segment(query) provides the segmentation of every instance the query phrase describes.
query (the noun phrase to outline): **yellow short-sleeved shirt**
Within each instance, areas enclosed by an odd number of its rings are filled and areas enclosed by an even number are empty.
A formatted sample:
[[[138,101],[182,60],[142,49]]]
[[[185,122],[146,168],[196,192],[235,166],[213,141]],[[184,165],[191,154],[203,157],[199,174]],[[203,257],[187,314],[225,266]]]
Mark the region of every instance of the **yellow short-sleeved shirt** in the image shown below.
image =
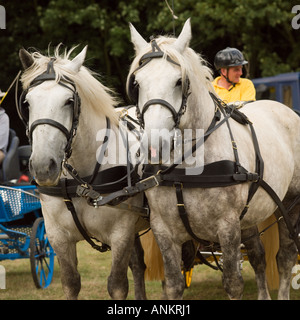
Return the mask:
[[[243,78],[240,78],[240,82],[236,83],[234,87],[232,85],[228,90],[223,87],[219,86],[218,83],[220,77],[219,75],[212,83],[214,87],[216,92],[221,98],[223,100],[228,103],[236,101],[245,101],[256,100],[256,93],[255,88],[251,80]]]

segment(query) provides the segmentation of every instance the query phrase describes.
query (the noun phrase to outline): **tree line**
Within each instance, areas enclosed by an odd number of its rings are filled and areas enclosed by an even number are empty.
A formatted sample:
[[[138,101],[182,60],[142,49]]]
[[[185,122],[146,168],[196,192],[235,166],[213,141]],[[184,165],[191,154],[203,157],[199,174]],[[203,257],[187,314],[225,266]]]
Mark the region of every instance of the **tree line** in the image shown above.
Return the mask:
[[[177,36],[187,18],[191,18],[193,37],[190,46],[205,57],[213,69],[213,60],[216,52],[228,46],[236,47],[242,51],[249,62],[248,77],[253,78],[268,76],[286,72],[299,71],[300,41],[300,31],[293,28],[291,22],[295,15],[292,11],[293,6],[297,4],[295,0],[244,0],[240,1],[230,0],[150,0],[146,1],[134,0],[127,1],[107,0],[50,0],[10,1],[1,1],[6,11],[6,29],[0,31],[1,35],[0,40],[1,49],[0,54],[0,88],[5,91],[21,67],[18,57],[18,50],[23,47],[27,49],[34,48],[44,53],[52,52],[60,42],[66,48],[80,45],[75,54],[87,44],[88,50],[86,65],[102,75],[101,81],[116,91],[126,105],[128,102],[125,91],[126,78],[134,53],[130,38],[128,23],[132,23],[146,40],[152,35],[167,34]],[[23,141],[25,129],[17,118],[13,91],[4,100],[3,105],[11,119],[11,127],[15,129]],[[175,20],[170,9],[174,10]]]

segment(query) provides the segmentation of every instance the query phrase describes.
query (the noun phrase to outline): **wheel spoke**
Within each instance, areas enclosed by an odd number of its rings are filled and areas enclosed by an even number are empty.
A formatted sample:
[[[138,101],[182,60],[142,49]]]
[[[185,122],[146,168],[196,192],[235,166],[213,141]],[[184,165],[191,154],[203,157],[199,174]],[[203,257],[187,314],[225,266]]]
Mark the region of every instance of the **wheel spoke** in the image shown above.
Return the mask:
[[[44,223],[42,218],[39,218],[35,223],[32,234],[31,241],[31,247],[30,245],[31,253],[32,275],[37,288],[44,288],[48,287],[52,280],[53,275],[54,261],[54,252],[50,244],[45,232],[45,228]]]

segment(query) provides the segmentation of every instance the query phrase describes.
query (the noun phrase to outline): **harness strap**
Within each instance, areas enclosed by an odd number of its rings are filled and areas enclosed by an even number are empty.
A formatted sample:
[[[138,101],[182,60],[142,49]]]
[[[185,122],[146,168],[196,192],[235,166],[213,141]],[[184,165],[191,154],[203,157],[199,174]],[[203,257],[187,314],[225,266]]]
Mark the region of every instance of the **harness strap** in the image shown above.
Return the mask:
[[[102,205],[112,204],[116,202],[119,203],[120,201],[124,201],[128,198],[133,196],[146,190],[160,185],[161,181],[161,176],[158,174],[149,177],[138,182],[134,185],[130,187],[126,187],[121,190],[112,193],[106,196],[99,199],[95,199],[95,201],[91,202],[92,205],[97,206],[104,206]]]
[[[239,157],[237,149],[237,145],[233,136],[233,135],[230,124],[227,118],[226,124],[229,132],[229,133],[231,140],[233,152],[235,160],[236,166],[236,172],[240,172],[241,165],[239,159]],[[225,117],[226,115],[225,111],[222,107],[221,110],[223,113]]]
[[[170,173],[176,168],[178,164],[183,162],[185,158],[184,154],[180,161],[176,161],[171,165],[169,167],[158,170],[157,173],[147,177],[134,185],[134,186],[125,188],[116,192],[110,194],[100,199],[94,200],[93,202],[95,206],[100,206],[108,204],[115,199],[122,198],[123,202],[127,198],[137,194],[167,181]],[[230,112],[220,121],[221,117],[221,113],[220,108],[223,108],[219,100],[212,94],[211,95],[216,105],[215,114],[204,136],[204,138],[194,144],[188,154],[194,153],[206,140],[210,135],[227,121],[231,117],[232,111]],[[243,174],[233,175],[233,171],[230,171],[230,176],[224,176],[224,182],[228,185],[236,184],[241,182],[250,181],[255,181],[259,178],[254,174],[249,173],[244,168]],[[204,177],[202,174],[197,176],[193,176],[193,181],[189,187],[200,187],[201,183],[208,182],[209,179],[213,184],[206,187],[217,187],[220,181],[218,177]],[[183,175],[179,179],[185,179]],[[191,175],[187,178],[191,181]],[[178,177],[174,180],[177,181]]]
[[[68,142],[69,138],[70,140],[71,134],[67,128],[60,123],[54,120],[45,118],[46,119],[39,119],[33,122],[29,130],[29,140],[32,141],[32,134],[34,130],[37,126],[46,124],[57,128],[61,131],[62,131]]]
[[[104,244],[100,246],[94,243],[85,230],[78,218],[75,208],[71,199],[68,195],[67,193],[66,182],[67,179],[63,179],[64,183],[62,184],[65,188],[62,188],[63,192],[64,201],[68,210],[69,210],[72,216],[76,226],[81,234],[88,243],[90,244],[92,248],[100,252],[105,252],[109,250],[110,248],[108,245]]]
[[[287,228],[288,229],[290,234],[290,238],[294,241],[297,247],[298,252],[300,253],[300,241],[298,237],[298,233],[295,230],[290,220],[289,213],[284,206],[282,202],[276,193],[273,189],[267,182],[262,179],[261,179],[259,183],[259,184],[271,197],[276,204],[281,212],[286,224]]]
[[[250,180],[245,180],[245,175],[249,177],[252,175],[253,181],[249,189],[248,197],[246,205],[240,216],[241,221],[248,210],[250,202],[258,188],[261,187],[266,191],[276,204],[281,212],[286,224],[288,230],[290,234],[290,238],[294,241],[297,248],[298,252],[300,252],[300,240],[298,237],[298,233],[295,229],[290,220],[289,214],[289,210],[285,208],[281,200],[271,186],[263,179],[264,167],[264,162],[260,152],[260,150],[256,134],[254,128],[252,124],[245,115],[238,111],[236,112],[242,115],[243,121],[250,126],[256,157],[256,170],[257,174],[245,173],[241,174],[239,173],[234,175],[235,179],[241,182]],[[191,236],[197,241],[201,240],[194,234],[190,226],[184,204],[183,196],[182,192],[183,184],[180,182],[175,182],[174,185],[176,189],[177,205],[180,217],[186,229]],[[277,217],[277,221],[279,221],[281,217]],[[299,199],[294,200],[297,202]]]
[[[230,114],[226,115],[220,122],[221,115],[220,111],[217,105],[216,106],[215,113],[211,123],[206,132],[204,135],[203,139],[200,139],[200,141],[198,141],[192,146],[191,151],[186,154],[192,154],[205,142],[210,135],[211,134],[221,126],[229,117],[230,119]],[[185,159],[185,154],[183,154],[180,160],[175,161],[174,163],[167,168],[162,171],[161,170],[161,175],[163,175],[169,173],[175,169],[178,165],[179,163],[183,163]],[[216,122],[220,121],[218,124]]]
[[[145,113],[151,105],[156,104],[160,104],[165,106],[172,114],[174,122],[177,123],[178,121],[178,117],[177,112],[171,104],[164,100],[160,99],[150,99],[152,100],[148,100],[143,107],[141,115],[142,115],[143,118]]]
[[[261,155],[259,146],[257,138],[255,131],[251,122],[249,122],[249,125],[251,130],[253,143],[256,155],[256,172],[258,173],[258,177],[257,181],[253,182],[250,187],[249,189],[247,201],[245,207],[242,212],[240,216],[241,221],[247,212],[249,207],[249,204],[254,195],[258,189],[262,180],[263,180],[264,166],[264,162]]]
[[[88,182],[90,184],[92,184],[94,181],[100,169],[105,152],[106,151],[109,138],[110,134],[110,130],[111,126],[110,125],[110,121],[108,117],[106,117],[106,131],[105,135],[101,149],[99,157],[97,160],[97,162],[94,168],[93,174],[92,175]]]
[[[184,168],[178,168],[174,169],[172,173],[161,175],[159,171],[161,170],[163,171],[165,167],[159,165],[151,166],[153,165],[148,165],[144,168],[143,177],[150,179],[157,172],[160,177],[161,182],[160,183],[161,186],[173,186],[174,182],[180,181],[184,187],[189,188],[203,188],[224,187],[239,184],[243,182],[252,181],[257,181],[259,176],[255,173],[248,172],[245,168],[241,166],[239,171],[240,172],[236,173],[236,164],[234,161],[226,160],[222,160],[216,162],[205,165],[201,174],[191,175],[186,175]]]
[[[295,231],[294,227],[290,221],[289,212],[284,206],[281,200],[273,189],[265,180],[261,179],[259,182],[259,186],[260,186],[266,191],[276,204],[281,212],[284,220],[288,229],[290,234],[290,238],[294,241],[297,248],[298,252],[300,252],[300,242],[297,231]],[[205,241],[197,237],[191,228],[188,217],[185,207],[183,196],[183,191],[182,193],[183,186],[181,182],[174,182],[174,186],[176,191],[177,203],[178,212],[181,219],[187,231],[191,237],[200,243],[205,244],[207,243]],[[280,217],[278,217],[276,222],[280,221]],[[244,239],[243,242],[248,240],[249,239]]]
[[[205,265],[206,265],[214,270],[221,270],[219,263],[217,265],[217,266],[212,265],[207,259],[206,261],[206,259],[199,250],[198,250],[196,254],[196,257],[199,258],[200,262]],[[219,262],[215,258],[214,252],[212,250],[211,253],[213,256],[213,257],[215,260],[215,262]]]
[[[175,182],[174,184],[176,192],[177,202],[177,206],[179,214],[180,217],[188,233],[198,242],[203,244],[207,244],[207,242],[197,237],[192,230],[190,226],[186,210],[185,211],[185,207],[182,190],[183,187],[181,183],[179,182]]]

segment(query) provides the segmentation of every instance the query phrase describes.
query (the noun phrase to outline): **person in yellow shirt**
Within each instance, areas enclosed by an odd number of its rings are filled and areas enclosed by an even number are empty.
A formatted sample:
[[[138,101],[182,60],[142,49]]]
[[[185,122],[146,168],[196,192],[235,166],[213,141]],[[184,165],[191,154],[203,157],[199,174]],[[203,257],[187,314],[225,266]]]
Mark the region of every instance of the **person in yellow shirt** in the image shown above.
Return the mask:
[[[214,61],[215,68],[219,71],[220,75],[212,82],[216,92],[224,102],[229,103],[237,101],[252,101],[256,99],[256,93],[255,88],[251,80],[247,79],[241,77],[243,73],[243,66],[249,63],[245,60],[243,55],[238,49],[228,47],[220,51],[216,55]]]

